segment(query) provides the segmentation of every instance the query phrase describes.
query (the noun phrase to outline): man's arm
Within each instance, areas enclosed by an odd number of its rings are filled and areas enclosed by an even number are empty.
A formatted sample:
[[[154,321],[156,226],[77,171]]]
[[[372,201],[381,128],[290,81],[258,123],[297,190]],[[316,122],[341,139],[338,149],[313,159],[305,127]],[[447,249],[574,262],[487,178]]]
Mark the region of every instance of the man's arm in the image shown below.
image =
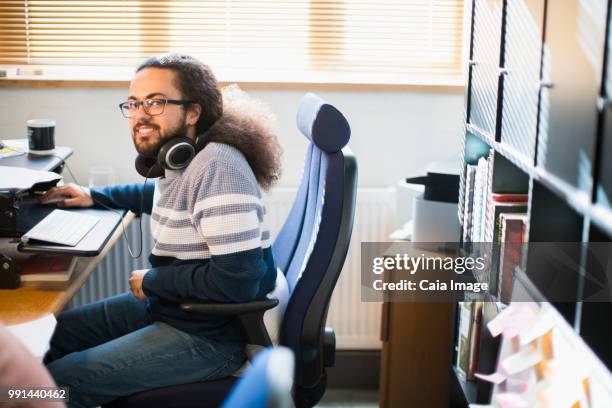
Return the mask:
[[[58,207],[90,207],[94,206],[102,208],[107,207],[127,209],[137,214],[144,213],[150,214],[152,209],[154,189],[154,184],[150,183],[145,186],[139,184],[117,185],[90,189],[71,183],[64,186],[54,187],[45,193],[40,199],[41,203],[45,203],[51,200],[58,199],[64,199],[58,202]]]
[[[115,185],[97,188],[95,187],[91,189],[91,196],[94,202],[94,206],[100,207],[109,206],[107,207],[127,209],[137,214],[144,213],[150,214],[152,209],[154,189],[155,187],[153,183],[147,183],[145,187],[142,183],[133,183],[135,184]]]
[[[155,296],[178,303],[187,299],[203,299],[224,302],[241,302],[253,300],[258,296],[262,279],[268,269],[263,259],[262,248],[219,256],[213,255],[207,264],[198,264],[200,263],[165,266],[150,269],[144,276],[142,288],[146,296]]]

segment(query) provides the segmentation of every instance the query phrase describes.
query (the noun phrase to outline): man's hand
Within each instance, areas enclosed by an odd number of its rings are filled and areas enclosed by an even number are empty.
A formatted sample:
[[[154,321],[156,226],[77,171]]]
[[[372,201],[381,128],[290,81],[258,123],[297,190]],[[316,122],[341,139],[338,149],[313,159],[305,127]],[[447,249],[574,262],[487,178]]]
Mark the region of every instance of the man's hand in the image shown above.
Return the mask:
[[[142,289],[143,278],[148,271],[148,269],[144,269],[142,270],[136,270],[132,271],[131,276],[129,280],[130,287],[133,294],[137,299],[146,301],[147,297]]]
[[[80,186],[72,183],[59,187],[54,187],[49,190],[39,199],[42,204],[52,200],[64,197],[66,198],[56,204],[60,207],[90,207],[94,204],[90,194],[89,189]]]

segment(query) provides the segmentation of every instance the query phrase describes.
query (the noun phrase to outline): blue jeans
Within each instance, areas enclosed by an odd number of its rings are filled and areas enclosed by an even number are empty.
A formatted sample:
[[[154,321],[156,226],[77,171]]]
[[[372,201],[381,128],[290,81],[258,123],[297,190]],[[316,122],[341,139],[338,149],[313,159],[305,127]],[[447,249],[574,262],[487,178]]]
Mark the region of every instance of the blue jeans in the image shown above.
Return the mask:
[[[245,361],[244,343],[186,333],[162,322],[153,322],[145,302],[137,300],[130,292],[68,311],[61,314],[47,354],[44,361],[48,369],[58,385],[69,387],[70,407],[90,407],[104,404],[122,396],[153,388],[215,379],[232,375]]]

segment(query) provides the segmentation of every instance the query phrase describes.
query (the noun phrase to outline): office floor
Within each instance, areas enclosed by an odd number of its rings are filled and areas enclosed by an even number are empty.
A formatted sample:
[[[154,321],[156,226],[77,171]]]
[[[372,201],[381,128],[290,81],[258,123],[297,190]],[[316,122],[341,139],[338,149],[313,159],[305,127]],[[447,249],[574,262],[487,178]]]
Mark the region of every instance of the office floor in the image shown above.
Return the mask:
[[[378,407],[378,394],[377,390],[338,389],[328,389],[323,398],[318,405],[315,406],[318,408],[374,408]]]

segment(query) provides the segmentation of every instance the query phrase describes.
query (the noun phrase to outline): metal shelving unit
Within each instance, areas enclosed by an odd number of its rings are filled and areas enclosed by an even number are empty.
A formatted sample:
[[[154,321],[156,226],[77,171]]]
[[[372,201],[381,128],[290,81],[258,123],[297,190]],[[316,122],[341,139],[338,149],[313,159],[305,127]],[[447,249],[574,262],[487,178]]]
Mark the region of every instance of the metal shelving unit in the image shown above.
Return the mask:
[[[593,0],[587,3],[577,0],[558,2],[551,0],[472,0],[471,30],[463,153],[464,163],[474,164],[478,157],[486,157],[493,150],[493,193],[496,185],[512,186],[529,195],[528,210],[529,223],[528,232],[530,242],[577,242],[586,247],[590,242],[612,242],[612,176],[609,172],[612,160],[612,106],[607,102],[612,96],[612,80],[609,51],[612,43],[610,15],[611,0]],[[552,303],[565,320],[576,344],[586,348],[585,353],[601,361],[601,367],[612,367],[612,302],[597,306],[583,305],[577,295],[573,303]],[[536,270],[527,258],[515,274],[516,281],[527,296],[535,302],[545,305],[554,300],[546,297],[533,279]],[[489,403],[490,390],[483,391],[480,383],[466,383],[457,377],[466,403]],[[584,248],[575,258],[586,271],[588,261]],[[576,294],[580,294],[586,280],[584,275],[578,278]],[[495,358],[497,351],[485,350],[488,359]],[[558,265],[544,265],[554,273]],[[575,276],[567,276],[568,282],[572,284]],[[480,362],[485,365],[491,366],[491,361]],[[566,278],[559,269],[561,280]]]

